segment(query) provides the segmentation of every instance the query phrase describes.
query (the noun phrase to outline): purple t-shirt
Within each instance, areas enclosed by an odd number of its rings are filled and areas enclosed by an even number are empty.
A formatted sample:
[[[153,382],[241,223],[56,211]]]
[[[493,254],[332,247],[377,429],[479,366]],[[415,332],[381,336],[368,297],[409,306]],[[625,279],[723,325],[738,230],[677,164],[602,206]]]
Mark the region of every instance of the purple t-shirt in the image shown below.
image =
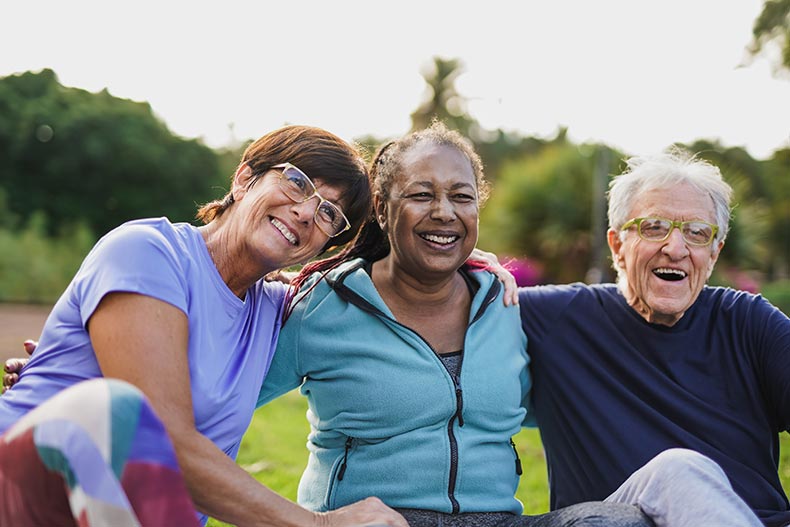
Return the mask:
[[[231,292],[221,278],[196,227],[185,223],[172,224],[164,218],[131,221],[111,231],[96,244],[48,317],[36,351],[20,376],[18,384],[0,398],[0,434],[23,415],[63,389],[83,380],[100,377],[101,373],[86,328],[87,322],[103,297],[110,292],[129,292],[143,294],[171,304],[187,314],[189,327],[188,359],[191,382],[191,393],[196,428],[235,460],[241,439],[251,419],[261,385],[275,349],[285,291],[283,284],[258,281],[242,301]]]

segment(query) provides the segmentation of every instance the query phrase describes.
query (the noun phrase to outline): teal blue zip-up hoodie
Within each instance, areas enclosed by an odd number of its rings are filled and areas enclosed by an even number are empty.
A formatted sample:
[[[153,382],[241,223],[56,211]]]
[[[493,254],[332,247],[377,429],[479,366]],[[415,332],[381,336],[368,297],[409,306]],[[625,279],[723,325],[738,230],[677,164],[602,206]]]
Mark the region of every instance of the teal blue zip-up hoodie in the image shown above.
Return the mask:
[[[332,271],[300,300],[281,332],[275,356],[261,389],[259,405],[300,385],[309,405],[308,463],[299,485],[298,502],[310,510],[332,510],[374,495],[392,507],[418,508],[450,513],[501,511],[522,514],[522,504],[514,497],[521,465],[511,439],[524,424],[530,385],[526,343],[517,306],[504,307],[500,282],[486,271],[464,271],[478,286],[471,305],[459,379],[451,376],[429,344],[416,332],[396,321],[376,290],[361,260],[354,260]]]

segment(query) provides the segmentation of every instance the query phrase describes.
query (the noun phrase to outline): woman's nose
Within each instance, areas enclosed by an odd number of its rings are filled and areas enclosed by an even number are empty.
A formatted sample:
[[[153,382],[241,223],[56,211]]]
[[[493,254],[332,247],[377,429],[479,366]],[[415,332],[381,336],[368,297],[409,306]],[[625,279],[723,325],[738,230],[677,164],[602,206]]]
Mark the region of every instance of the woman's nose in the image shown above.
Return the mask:
[[[291,208],[299,221],[305,223],[313,220],[317,208],[320,202],[319,196],[314,196],[300,203],[294,203]]]
[[[443,221],[449,221],[455,218],[455,209],[453,203],[446,197],[437,197],[432,204],[431,217]]]

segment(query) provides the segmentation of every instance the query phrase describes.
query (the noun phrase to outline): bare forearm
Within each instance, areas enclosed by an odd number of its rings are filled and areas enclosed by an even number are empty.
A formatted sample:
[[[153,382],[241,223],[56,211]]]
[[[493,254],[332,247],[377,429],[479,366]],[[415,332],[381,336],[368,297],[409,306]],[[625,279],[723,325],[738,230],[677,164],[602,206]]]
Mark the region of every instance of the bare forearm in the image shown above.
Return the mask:
[[[255,480],[200,433],[194,432],[174,441],[178,458],[189,490],[198,510],[210,516],[240,527],[251,526],[305,526],[318,525],[318,517],[313,513],[276,494]]]
[[[324,513],[314,513],[304,509],[266,488],[251,477],[220,451],[206,438],[197,433],[198,439],[189,440],[188,436],[176,441],[179,460],[186,478],[187,485],[199,510],[211,516],[241,527],[253,526],[344,527],[383,526],[408,527],[406,520],[378,499],[373,497]]]
[[[187,358],[188,328],[186,315],[170,304],[145,296],[119,293],[106,295],[92,317],[89,329],[96,355],[105,376],[121,378],[139,387],[148,398],[170,435],[187,485],[198,510],[216,518],[242,527],[251,526],[343,526],[386,525],[408,527],[404,519],[377,499],[370,498],[328,513],[314,513],[304,509],[264,487],[245,472],[196,429],[191,396],[189,369]],[[152,371],[147,365],[153,362],[157,365]]]

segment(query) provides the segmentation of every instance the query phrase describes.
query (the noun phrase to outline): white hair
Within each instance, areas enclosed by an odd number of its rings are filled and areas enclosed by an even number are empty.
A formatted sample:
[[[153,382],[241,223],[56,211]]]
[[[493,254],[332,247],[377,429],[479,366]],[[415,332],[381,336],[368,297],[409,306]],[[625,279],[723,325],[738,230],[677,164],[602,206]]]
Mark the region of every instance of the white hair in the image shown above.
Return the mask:
[[[651,156],[641,156],[628,158],[626,170],[611,181],[608,193],[608,212],[609,228],[619,232],[629,219],[633,204],[644,192],[685,184],[689,185],[711,198],[714,209],[715,222],[718,228],[712,247],[715,252],[717,244],[724,241],[728,233],[731,210],[732,187],[723,180],[719,169],[710,163],[686,152],[678,148],[673,148],[663,153]],[[620,273],[617,262],[614,262],[614,269]]]

